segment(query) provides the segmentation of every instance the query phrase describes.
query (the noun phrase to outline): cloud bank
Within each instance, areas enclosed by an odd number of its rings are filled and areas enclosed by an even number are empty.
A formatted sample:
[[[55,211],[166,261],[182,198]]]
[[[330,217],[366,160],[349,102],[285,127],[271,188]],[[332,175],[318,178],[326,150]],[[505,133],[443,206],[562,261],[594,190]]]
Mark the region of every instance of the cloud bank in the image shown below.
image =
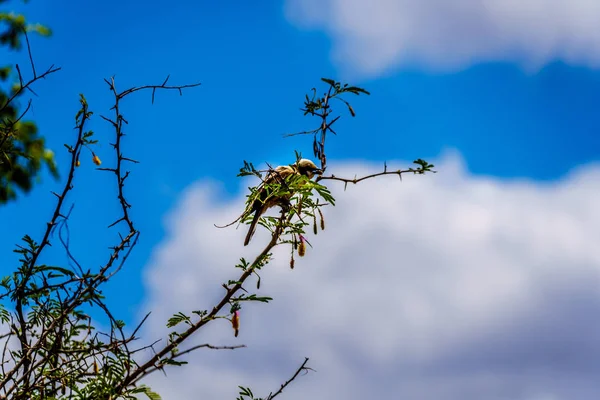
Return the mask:
[[[557,59],[574,64],[596,67],[600,64],[600,2],[593,0],[467,0],[457,1],[435,0],[286,0],[285,13],[289,21],[301,28],[322,31],[331,36],[333,60],[346,72],[374,77],[398,66],[416,66],[433,70],[451,71],[464,68],[477,63],[489,61],[514,61],[529,69],[536,69]]]
[[[275,297],[272,305],[247,305],[242,309],[240,337],[234,338],[229,323],[218,321],[195,338],[196,343],[247,344],[249,348],[232,351],[205,351],[192,354],[189,366],[170,370],[167,378],[156,373],[148,382],[167,399],[193,398],[235,398],[237,385],[250,385],[257,395],[265,396],[290,376],[306,355],[316,372],[297,379],[283,395],[290,400],[310,398],[329,399],[395,398],[428,400],[489,399],[535,400],[600,398],[600,250],[600,166],[583,167],[557,183],[506,181],[469,175],[457,155],[448,155],[438,163],[440,173],[430,176],[385,177],[354,186],[330,185],[339,203],[326,211],[327,230],[309,238],[314,247],[290,271],[287,249],[275,252],[276,260],[263,271],[260,294]],[[244,199],[222,202],[218,185],[202,181],[189,188],[168,220],[168,236],[155,252],[146,274],[148,299],[145,308],[154,312],[145,336],[149,341],[163,331],[166,318],[175,312],[208,308],[224,293],[219,284],[238,275],[232,267],[240,256],[252,257],[266,240],[265,232],[257,232],[249,249],[242,246],[245,229],[216,229],[212,225],[234,220]],[[330,167],[338,176],[375,172],[382,166],[359,163],[336,164],[330,161]]]

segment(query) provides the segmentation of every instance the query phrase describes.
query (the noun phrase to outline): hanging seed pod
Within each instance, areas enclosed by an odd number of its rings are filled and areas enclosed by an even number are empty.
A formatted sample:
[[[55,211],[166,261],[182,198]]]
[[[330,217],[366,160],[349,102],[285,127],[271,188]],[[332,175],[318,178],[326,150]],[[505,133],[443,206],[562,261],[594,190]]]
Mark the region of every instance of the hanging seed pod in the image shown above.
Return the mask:
[[[301,239],[300,243],[298,247],[298,254],[301,258],[302,257],[305,255],[306,251],[306,245],[304,241],[304,240]]]
[[[93,158],[92,159],[94,164],[99,166],[100,164],[101,166],[101,161],[99,157],[97,155],[93,154]]]
[[[320,224],[321,230],[324,230],[325,228],[325,223],[323,214],[319,208],[318,210],[320,217]]]
[[[239,311],[235,311],[231,319],[232,327],[234,330],[234,336],[237,337],[239,332],[240,321],[239,316]]]

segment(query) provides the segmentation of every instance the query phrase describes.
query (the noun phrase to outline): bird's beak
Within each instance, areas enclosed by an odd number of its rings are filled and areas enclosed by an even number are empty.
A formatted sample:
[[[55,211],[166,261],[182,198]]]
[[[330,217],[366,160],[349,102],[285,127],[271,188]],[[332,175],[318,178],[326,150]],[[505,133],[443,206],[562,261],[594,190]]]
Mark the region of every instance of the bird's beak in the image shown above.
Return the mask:
[[[316,169],[314,172],[314,174],[318,175],[322,175],[323,174],[323,170],[319,169]]]

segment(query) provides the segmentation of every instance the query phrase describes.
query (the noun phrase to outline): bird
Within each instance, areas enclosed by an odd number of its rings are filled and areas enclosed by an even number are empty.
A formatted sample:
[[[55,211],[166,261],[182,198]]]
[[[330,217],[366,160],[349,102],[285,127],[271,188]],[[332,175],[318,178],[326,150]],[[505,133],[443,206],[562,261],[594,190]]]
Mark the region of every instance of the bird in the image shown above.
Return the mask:
[[[246,215],[254,212],[254,215],[244,242],[244,246],[248,245],[256,229],[256,226],[261,216],[270,208],[277,205],[285,207],[294,193],[289,193],[284,196],[269,196],[268,186],[274,183],[281,184],[285,183],[286,178],[294,174],[304,176],[311,180],[315,174],[322,174],[322,170],[317,167],[314,162],[308,159],[300,159],[295,164],[284,166],[279,166],[269,173],[259,188],[257,196]]]

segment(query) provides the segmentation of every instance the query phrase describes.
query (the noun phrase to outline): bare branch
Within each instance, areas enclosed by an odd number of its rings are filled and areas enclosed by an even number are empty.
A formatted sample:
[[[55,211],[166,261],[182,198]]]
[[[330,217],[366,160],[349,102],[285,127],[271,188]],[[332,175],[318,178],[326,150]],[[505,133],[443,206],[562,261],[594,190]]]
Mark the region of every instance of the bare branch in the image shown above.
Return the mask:
[[[160,85],[147,85],[138,87],[134,87],[126,90],[122,92],[117,95],[118,99],[121,99],[132,93],[142,90],[152,89],[152,104],[154,103],[155,93],[157,89],[176,90],[182,95],[182,90],[184,89],[196,87],[201,85],[201,83],[188,84],[184,85],[168,86],[166,84],[168,81],[169,77],[168,75],[164,82]]]
[[[302,371],[303,371],[308,374],[308,371],[315,371],[305,365],[309,362],[309,358],[305,358],[304,362],[301,365],[290,379],[283,384],[282,384],[280,388],[277,392],[273,393],[271,393],[267,396],[265,400],[271,400],[283,392],[284,389],[293,381],[297,378]]]
[[[40,75],[36,76],[24,84],[21,82],[19,89],[12,94],[5,102],[0,108],[0,113],[5,110],[8,105],[19,95],[25,90],[31,90],[31,85],[39,80],[44,79],[50,74],[54,73],[62,69],[59,67],[55,68],[52,64],[45,72]]]
[[[368,175],[358,178],[346,178],[338,177],[334,175],[326,176],[321,176],[317,177],[316,181],[318,182],[322,180],[331,180],[344,182],[347,186],[348,183],[356,184],[364,180],[365,180],[385,175],[396,175],[401,178],[402,174],[410,173],[415,174],[422,174],[428,172],[436,173],[438,171],[428,170],[423,170],[415,169],[409,168],[411,169],[388,171],[385,170],[381,172]]]

